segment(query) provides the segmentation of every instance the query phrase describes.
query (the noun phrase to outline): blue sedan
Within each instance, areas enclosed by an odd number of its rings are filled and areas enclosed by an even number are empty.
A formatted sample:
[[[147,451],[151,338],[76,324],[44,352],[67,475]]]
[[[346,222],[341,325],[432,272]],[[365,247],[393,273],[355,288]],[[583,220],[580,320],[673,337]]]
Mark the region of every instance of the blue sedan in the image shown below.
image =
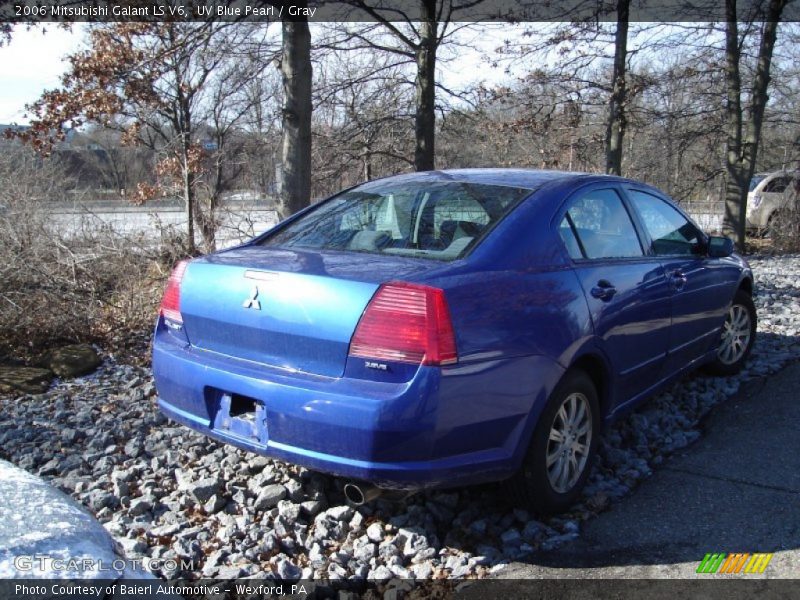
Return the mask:
[[[516,496],[541,513],[564,510],[580,496],[604,425],[688,372],[703,365],[718,374],[735,374],[747,359],[756,336],[752,272],[727,238],[706,236],[663,192],[638,182],[610,176],[515,169],[472,169],[408,174],[364,183],[307,208],[249,243],[177,265],[168,282],[154,335],[153,370],[161,409],[169,418],[217,439],[251,451],[351,479],[344,493],[356,504],[385,491],[457,486],[508,479]]]

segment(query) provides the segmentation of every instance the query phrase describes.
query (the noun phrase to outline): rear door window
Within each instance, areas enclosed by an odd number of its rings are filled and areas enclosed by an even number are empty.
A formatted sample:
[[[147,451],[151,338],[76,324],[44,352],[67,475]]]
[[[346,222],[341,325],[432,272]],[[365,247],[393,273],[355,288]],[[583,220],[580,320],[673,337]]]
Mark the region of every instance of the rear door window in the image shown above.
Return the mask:
[[[570,255],[574,259],[581,258],[590,259],[641,257],[643,253],[635,227],[618,193],[612,189],[602,189],[589,192],[572,201],[559,227],[559,231]]]

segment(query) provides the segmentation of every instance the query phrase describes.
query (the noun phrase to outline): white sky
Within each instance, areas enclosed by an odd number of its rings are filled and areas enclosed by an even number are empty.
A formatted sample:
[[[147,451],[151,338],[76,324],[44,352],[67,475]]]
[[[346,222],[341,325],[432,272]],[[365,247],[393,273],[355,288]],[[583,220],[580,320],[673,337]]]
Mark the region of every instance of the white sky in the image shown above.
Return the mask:
[[[59,28],[53,24],[48,24],[47,30],[44,34],[41,28],[27,30],[23,27],[17,27],[13,34],[11,43],[0,48],[0,123],[24,123],[24,105],[36,100],[44,90],[58,86],[60,76],[68,66],[62,59],[68,53],[77,49],[81,40],[81,25],[76,26],[72,33]]]
[[[64,56],[80,48],[86,27],[81,24],[74,25],[72,31],[66,31],[49,23],[45,34],[40,27],[30,30],[20,26],[16,27],[10,44],[0,47],[0,124],[16,123],[26,124],[24,105],[37,100],[43,91],[58,86],[60,77],[67,68]],[[506,24],[503,28],[491,27],[476,33],[470,32],[467,37],[477,48],[464,53],[454,60],[440,64],[440,76],[445,85],[456,88],[482,81],[487,81],[496,84],[506,80],[501,69],[491,69],[485,59],[514,30]]]

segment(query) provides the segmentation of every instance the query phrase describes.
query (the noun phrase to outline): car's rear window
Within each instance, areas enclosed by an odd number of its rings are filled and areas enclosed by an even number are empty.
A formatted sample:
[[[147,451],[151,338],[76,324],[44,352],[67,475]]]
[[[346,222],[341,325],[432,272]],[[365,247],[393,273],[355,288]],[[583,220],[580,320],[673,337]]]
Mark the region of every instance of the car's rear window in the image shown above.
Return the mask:
[[[261,241],[262,245],[289,248],[346,250],[371,253],[401,255],[446,260],[460,258],[521,200],[533,191],[525,188],[458,182],[402,182],[378,181],[368,183],[338,195]]]

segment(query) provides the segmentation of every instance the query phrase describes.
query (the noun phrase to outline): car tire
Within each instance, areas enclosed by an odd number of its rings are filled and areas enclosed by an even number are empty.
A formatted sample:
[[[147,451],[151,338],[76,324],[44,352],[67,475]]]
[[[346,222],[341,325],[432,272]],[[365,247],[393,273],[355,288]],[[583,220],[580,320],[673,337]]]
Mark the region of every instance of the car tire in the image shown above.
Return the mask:
[[[736,293],[729,307],[721,333],[721,337],[715,360],[709,365],[708,370],[715,375],[727,376],[736,374],[743,368],[752,350],[756,337],[757,317],[755,307],[751,295],[740,289]]]
[[[597,390],[591,379],[585,372],[576,369],[568,372],[552,393],[534,431],[520,470],[509,481],[508,490],[512,499],[517,506],[545,515],[563,512],[577,501],[588,478],[596,452],[600,430],[599,405]],[[582,432],[588,426],[588,435]]]

